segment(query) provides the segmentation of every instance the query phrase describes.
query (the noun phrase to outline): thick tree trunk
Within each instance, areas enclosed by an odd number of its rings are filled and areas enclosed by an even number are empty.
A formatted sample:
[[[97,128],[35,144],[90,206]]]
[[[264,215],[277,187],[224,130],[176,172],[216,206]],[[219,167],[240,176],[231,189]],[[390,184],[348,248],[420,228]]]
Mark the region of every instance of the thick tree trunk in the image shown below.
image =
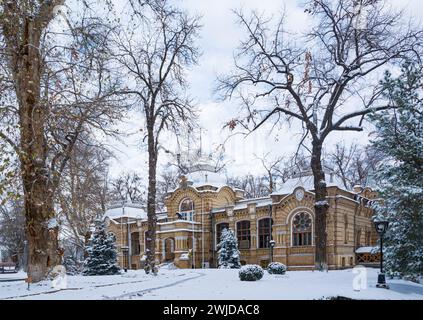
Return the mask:
[[[59,263],[60,259],[58,253],[58,228],[51,219],[55,217],[53,202],[52,188],[46,167],[47,149],[44,131],[46,116],[46,107],[40,103],[40,81],[42,69],[39,47],[41,33],[31,18],[26,17],[25,26],[22,42],[22,51],[16,52],[12,60],[12,65],[18,101],[19,102],[20,140],[21,154],[20,154],[26,222],[26,234],[28,242],[28,274],[32,282],[37,282],[45,278],[50,268]]]
[[[156,178],[157,156],[157,152],[153,129],[149,127],[148,132],[148,142],[149,164],[148,187],[147,210],[148,224],[146,244],[146,262],[145,269],[146,273],[152,272],[155,273],[155,254],[156,232],[156,223],[157,219],[156,214]]]
[[[269,194],[272,194],[273,192],[274,185],[273,180],[273,176],[270,172],[268,173],[269,179]]]
[[[327,243],[326,218],[328,209],[327,194],[325,176],[322,165],[321,157],[322,151],[322,146],[321,142],[313,141],[311,165],[314,178],[315,200],[315,269],[322,271],[328,269],[327,260]]]

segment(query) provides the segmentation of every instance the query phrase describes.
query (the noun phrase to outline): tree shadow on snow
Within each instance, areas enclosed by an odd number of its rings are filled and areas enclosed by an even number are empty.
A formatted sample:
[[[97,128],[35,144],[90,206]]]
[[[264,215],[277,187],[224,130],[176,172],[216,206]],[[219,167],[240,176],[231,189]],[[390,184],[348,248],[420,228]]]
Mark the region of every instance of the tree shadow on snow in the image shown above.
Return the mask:
[[[397,292],[403,294],[418,294],[423,296],[423,286],[409,284],[389,283],[388,283],[390,288],[389,290]]]

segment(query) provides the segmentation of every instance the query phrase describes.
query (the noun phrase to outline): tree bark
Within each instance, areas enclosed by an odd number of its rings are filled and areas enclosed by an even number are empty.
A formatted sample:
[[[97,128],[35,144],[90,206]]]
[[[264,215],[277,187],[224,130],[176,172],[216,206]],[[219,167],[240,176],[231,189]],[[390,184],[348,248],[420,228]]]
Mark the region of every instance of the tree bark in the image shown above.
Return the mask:
[[[47,149],[44,131],[46,115],[46,107],[40,102],[40,80],[42,71],[41,58],[39,49],[41,32],[39,28],[31,17],[25,17],[23,36],[20,52],[16,52],[12,61],[12,65],[19,107],[19,122],[21,155],[20,153],[26,223],[26,235],[28,242],[29,265],[28,274],[32,282],[37,282],[45,278],[50,268],[59,263],[60,259],[58,252],[58,227],[52,223],[49,230],[49,221],[55,217],[53,199],[52,188],[46,167]]]
[[[322,143],[319,141],[313,141],[312,146],[312,151],[311,166],[314,178],[315,200],[315,269],[322,271],[328,269],[327,260],[327,243],[326,220],[328,210],[327,193],[324,170],[323,170],[321,158],[322,152]]]
[[[147,212],[148,224],[146,244],[146,262],[145,269],[146,273],[152,272],[155,273],[155,254],[156,232],[156,224],[157,220],[156,213],[156,179],[157,157],[157,149],[156,142],[154,136],[154,130],[151,125],[148,129],[148,142],[149,164],[148,186],[147,207]]]

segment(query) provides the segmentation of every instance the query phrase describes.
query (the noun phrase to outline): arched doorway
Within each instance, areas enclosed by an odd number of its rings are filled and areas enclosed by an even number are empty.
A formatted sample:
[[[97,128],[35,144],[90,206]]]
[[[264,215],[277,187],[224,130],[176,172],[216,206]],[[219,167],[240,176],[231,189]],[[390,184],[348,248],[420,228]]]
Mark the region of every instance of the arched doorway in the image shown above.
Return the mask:
[[[174,251],[175,249],[175,242],[173,238],[166,238],[164,242],[164,261],[169,262],[169,261],[173,261],[175,257]]]

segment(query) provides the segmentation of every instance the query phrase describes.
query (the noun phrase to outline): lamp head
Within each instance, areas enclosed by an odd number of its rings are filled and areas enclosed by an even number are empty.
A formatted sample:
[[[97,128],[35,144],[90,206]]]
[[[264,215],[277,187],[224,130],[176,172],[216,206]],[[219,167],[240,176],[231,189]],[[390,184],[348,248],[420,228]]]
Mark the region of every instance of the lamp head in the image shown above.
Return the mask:
[[[388,228],[389,224],[389,222],[387,221],[375,221],[374,223],[376,230],[376,232],[380,235],[381,235],[385,234]]]

